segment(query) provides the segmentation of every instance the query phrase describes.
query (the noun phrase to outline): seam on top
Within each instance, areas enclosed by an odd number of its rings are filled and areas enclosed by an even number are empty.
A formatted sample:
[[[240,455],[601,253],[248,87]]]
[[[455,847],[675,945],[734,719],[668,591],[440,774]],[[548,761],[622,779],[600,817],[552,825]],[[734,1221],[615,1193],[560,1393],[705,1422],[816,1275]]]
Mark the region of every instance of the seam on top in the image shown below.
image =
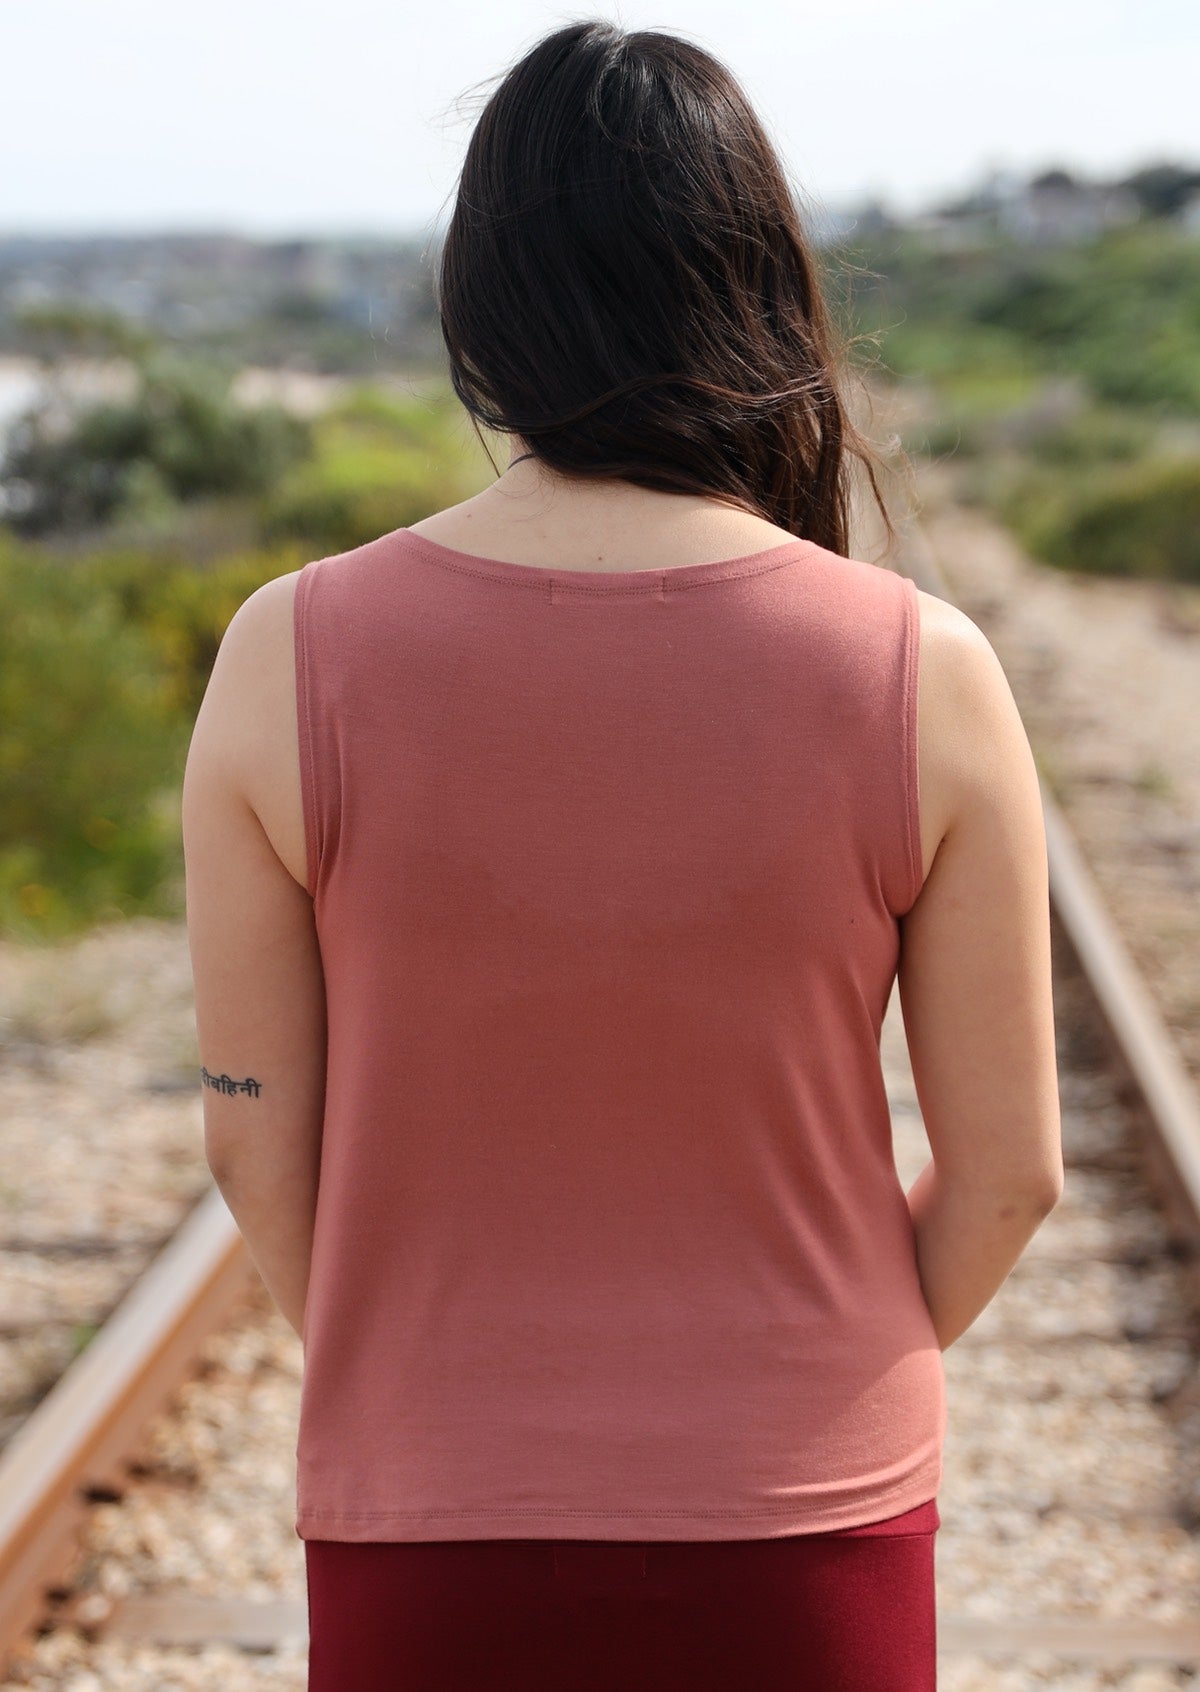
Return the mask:
[[[439,567],[500,585],[533,590],[549,600],[557,593],[609,595],[618,593],[635,596],[652,595],[663,598],[673,568],[624,573],[643,575],[650,579],[644,585],[627,585],[621,582],[595,583],[564,581],[562,576],[545,567],[546,582],[527,582],[477,569],[450,559],[436,558],[422,550],[421,555]],[[785,567],[798,561],[795,556],[750,566],[721,576],[698,581],[685,581],[670,584],[670,591],[675,592],[701,588],[760,574]],[[809,542],[798,541],[799,546]]]
[[[301,570],[296,586],[294,605],[294,629],[299,689],[299,705],[298,722],[301,733],[301,775],[304,782],[303,801],[306,835],[306,860],[309,896],[315,900],[321,864],[321,856],[311,709],[311,676],[305,619],[311,564]]]
[[[923,883],[923,864],[920,823],[919,758],[919,690],[920,612],[917,585],[911,577],[902,576],[905,603],[904,746],[906,805],[906,832],[908,843],[910,895],[906,909],[911,909],[919,896]]]
[[[732,1510],[697,1508],[671,1508],[640,1510],[516,1507],[491,1510],[448,1508],[433,1510],[377,1510],[349,1512],[308,1507],[299,1513],[307,1520],[330,1519],[347,1522],[400,1518],[436,1519],[459,1518],[490,1520],[498,1516],[517,1517],[521,1516],[619,1519],[681,1517],[711,1519],[757,1519],[761,1516],[795,1514],[795,1504],[765,1505],[753,1510]],[[885,1517],[871,1520],[889,1520]]]

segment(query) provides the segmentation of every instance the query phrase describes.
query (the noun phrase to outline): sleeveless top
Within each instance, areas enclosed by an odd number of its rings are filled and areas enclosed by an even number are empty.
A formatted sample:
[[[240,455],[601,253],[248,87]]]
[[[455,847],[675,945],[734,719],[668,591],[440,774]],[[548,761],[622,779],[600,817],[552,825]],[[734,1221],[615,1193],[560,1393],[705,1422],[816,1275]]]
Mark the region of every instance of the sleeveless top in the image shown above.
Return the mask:
[[[846,1529],[937,1504],[946,1416],[942,1353],[919,1282],[912,1220],[894,1162],[879,1036],[899,960],[899,921],[921,889],[917,770],[918,598],[910,579],[800,539],[720,562],[620,572],[562,570],[476,557],[401,529],[299,571],[294,616],[298,726],[308,874],[328,1001],[326,1091],[296,1451],[296,1531],[302,1539],[397,1541],[542,1538],[736,1540]]]

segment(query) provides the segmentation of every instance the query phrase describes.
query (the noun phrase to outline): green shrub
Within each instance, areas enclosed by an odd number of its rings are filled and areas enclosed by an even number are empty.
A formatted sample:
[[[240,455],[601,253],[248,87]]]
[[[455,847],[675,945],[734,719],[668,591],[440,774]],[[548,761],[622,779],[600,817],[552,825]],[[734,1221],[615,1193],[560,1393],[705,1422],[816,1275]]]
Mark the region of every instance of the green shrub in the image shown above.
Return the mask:
[[[1100,467],[1074,478],[1042,472],[1009,489],[1004,513],[1031,553],[1047,562],[1067,569],[1102,574],[1200,582],[1200,459],[1193,457],[1147,459],[1124,467]]]
[[[166,694],[172,706],[194,722],[225,629],[240,605],[264,582],[301,567],[311,555],[295,543],[271,550],[247,549],[201,571],[174,556],[127,549],[93,553],[70,566],[96,595],[113,597],[124,617],[137,626],[163,666]]]
[[[138,366],[139,386],[130,399],[93,405],[79,413],[64,431],[41,405],[13,425],[0,475],[10,494],[9,524],[28,537],[88,528],[129,516],[158,515],[172,503],[218,493],[258,494],[270,488],[288,468],[306,455],[310,445],[309,424],[276,405],[247,409],[229,397],[230,374],[217,368],[157,355],[145,355]]]
[[[900,374],[924,374],[934,379],[997,366],[1079,376],[1099,400],[1194,416],[1200,415],[1200,346],[1196,302],[1200,294],[1200,246],[1186,231],[1155,221],[1110,229],[1084,241],[1039,245],[1000,236],[949,251],[915,233],[889,233],[855,242],[854,252],[879,275],[857,287],[856,329],[882,330],[881,356],[884,366]]]
[[[167,667],[142,628],[127,619],[115,595],[101,591],[60,561],[0,538],[0,828],[0,931],[27,940],[60,936],[97,921],[140,912],[177,915],[167,884],[179,850],[175,797],[190,728],[176,707]]]
[[[237,608],[265,581],[302,566],[308,556],[298,547],[236,555],[215,568],[199,570],[170,556],[115,549],[72,561],[0,533],[0,868],[0,931],[30,939],[72,933],[96,921],[137,913],[179,916],[182,861],[178,804],[188,742],[222,636]]]
[[[1146,455],[1153,445],[1155,434],[1154,423],[1142,413],[1110,406],[1089,406],[1074,417],[1029,431],[1026,443],[1043,463],[1083,468],[1104,463],[1131,463]]]
[[[897,351],[896,335],[900,337],[898,364],[913,377],[920,377],[936,395],[932,416],[904,432],[905,450],[934,458],[972,458],[990,447],[996,424],[1036,398],[1043,380],[1010,337],[977,330],[937,329],[903,325],[887,339],[889,356]]]
[[[422,518],[439,503],[430,499],[431,466],[420,453],[406,449],[328,437],[315,463],[288,477],[260,504],[259,533],[268,546],[286,540],[304,540],[312,552],[324,555],[348,550]]]
[[[947,385],[945,390],[967,409],[984,412],[1021,401],[1039,379],[1039,364],[1019,338],[1009,331],[951,320],[924,322],[920,320],[900,322],[889,328],[881,346],[883,364],[900,375],[918,376]]]
[[[427,398],[395,396],[363,384],[314,421],[314,456],[288,473],[259,503],[259,532],[265,546],[293,539],[319,556],[351,549],[469,496],[492,475],[474,437],[465,429],[462,408],[452,394],[439,392]]]

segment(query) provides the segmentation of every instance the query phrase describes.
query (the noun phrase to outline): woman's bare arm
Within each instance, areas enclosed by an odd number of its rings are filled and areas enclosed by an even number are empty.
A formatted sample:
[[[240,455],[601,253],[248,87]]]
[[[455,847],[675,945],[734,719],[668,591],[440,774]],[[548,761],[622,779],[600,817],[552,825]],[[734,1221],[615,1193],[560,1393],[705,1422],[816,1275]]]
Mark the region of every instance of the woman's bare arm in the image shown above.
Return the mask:
[[[923,831],[941,838],[921,894],[903,922],[898,987],[916,1087],[933,1158],[909,1191],[922,1285],[943,1351],[967,1329],[993,1298],[1062,1192],[1064,1180],[1052,997],[1046,840],[1036,767],[1020,715],[999,659],[980,629],[960,610],[928,594],[921,594],[920,730]]]
[[[281,859],[251,801],[268,783],[284,789],[288,757],[298,795],[292,618],[296,571],[260,586],[238,609],[224,634],[194,727],[184,773],[182,805],[188,939],[192,962],[207,1162],[266,1287],[295,1331],[301,1335],[311,1266],[323,1122],[327,1031],[324,980],[312,900]]]

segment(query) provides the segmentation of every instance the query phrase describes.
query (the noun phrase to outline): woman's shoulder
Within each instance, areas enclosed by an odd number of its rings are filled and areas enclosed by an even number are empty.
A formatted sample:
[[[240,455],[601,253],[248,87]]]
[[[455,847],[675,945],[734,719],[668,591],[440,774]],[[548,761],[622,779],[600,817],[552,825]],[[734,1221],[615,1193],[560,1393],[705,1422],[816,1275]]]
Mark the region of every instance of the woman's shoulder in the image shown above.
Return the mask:
[[[983,630],[964,610],[935,594],[919,589],[918,725],[921,832],[927,867],[938,844],[955,821],[982,802],[994,805],[998,796],[1026,780],[1030,751],[1021,716],[1001,660]]]
[[[937,706],[950,720],[967,728],[978,727],[1000,703],[1007,709],[1012,699],[1007,677],[997,653],[983,630],[967,613],[953,603],[918,587],[917,594],[919,613],[919,671],[922,700],[932,713]]]
[[[297,734],[293,619],[296,589],[301,569],[283,573],[258,586],[237,608],[222,635],[193,734],[193,743],[209,749],[220,770],[219,779],[249,803],[286,866],[302,884],[305,872],[303,826],[295,752]]]

